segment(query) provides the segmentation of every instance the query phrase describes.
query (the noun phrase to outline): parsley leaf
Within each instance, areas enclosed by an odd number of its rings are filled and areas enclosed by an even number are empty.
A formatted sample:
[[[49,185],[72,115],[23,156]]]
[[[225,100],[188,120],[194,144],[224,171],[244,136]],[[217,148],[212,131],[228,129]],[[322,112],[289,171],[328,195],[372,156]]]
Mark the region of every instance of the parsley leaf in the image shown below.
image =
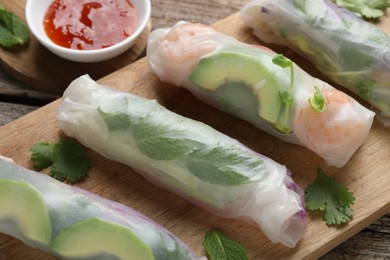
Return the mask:
[[[30,150],[32,153],[31,159],[34,163],[34,166],[40,169],[50,168],[50,172],[51,176],[60,181],[67,181],[71,183],[74,183],[79,181],[86,176],[90,165],[89,159],[86,155],[82,145],[75,141],[71,140],[61,140],[56,143],[40,142],[33,145]]]
[[[363,18],[366,19],[376,19],[384,15],[387,8],[388,7],[390,7],[390,3],[389,0],[334,0],[335,3],[339,6],[347,9],[352,12],[358,16]]]
[[[29,30],[15,14],[4,9],[4,7],[0,5],[0,45],[4,47],[9,48],[19,45],[23,45],[29,41]]]
[[[322,169],[318,169],[318,173],[317,178],[314,183],[310,186],[306,188],[305,193],[305,205],[308,210],[313,211],[319,210],[324,212],[323,219],[329,225],[338,225],[346,223],[351,220],[353,215],[353,210],[349,207],[355,200],[352,192],[349,192],[347,188],[337,183],[335,179],[332,177],[325,175]]]
[[[220,230],[214,228],[214,230],[207,232],[203,245],[204,248],[208,254],[211,260],[245,260],[249,259],[246,249],[240,244],[232,240],[221,232]]]

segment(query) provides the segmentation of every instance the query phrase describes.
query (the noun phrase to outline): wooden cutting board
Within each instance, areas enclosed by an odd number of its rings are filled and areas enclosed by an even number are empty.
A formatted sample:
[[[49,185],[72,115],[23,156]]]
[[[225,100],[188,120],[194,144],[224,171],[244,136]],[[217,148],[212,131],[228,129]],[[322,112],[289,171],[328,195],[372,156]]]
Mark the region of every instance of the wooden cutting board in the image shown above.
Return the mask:
[[[311,215],[307,230],[303,238],[296,248],[290,249],[278,244],[272,244],[256,227],[237,221],[213,216],[179,197],[150,184],[129,167],[107,160],[89,149],[88,154],[92,159],[92,168],[87,179],[77,186],[136,209],[167,228],[192,247],[199,256],[206,254],[201,246],[206,232],[217,227],[227,235],[245,246],[251,259],[316,259],[372,223],[390,210],[390,180],[388,171],[390,167],[390,132],[376,120],[365,144],[359,149],[345,167],[338,169],[326,166],[322,159],[303,147],[284,143],[266,134],[247,123],[216,110],[198,101],[186,90],[162,83],[156,77],[149,68],[146,59],[142,59],[97,81],[117,89],[134,93],[144,97],[156,99],[167,108],[180,114],[203,122],[236,139],[256,151],[286,165],[293,172],[293,177],[303,189],[315,180],[317,167],[322,167],[326,173],[335,177],[338,182],[347,186],[355,194],[356,200],[354,207],[355,216],[349,224],[339,228],[328,227],[317,214]],[[0,154],[13,158],[18,164],[28,168],[32,168],[29,149],[34,143],[42,141],[55,141],[65,136],[57,126],[56,111],[61,100],[58,100],[0,128]],[[5,235],[0,235],[0,258],[15,259],[52,259],[52,257],[40,251],[26,247],[20,242]],[[237,13],[213,25],[216,29],[249,43],[260,43],[252,37],[251,32],[240,20]],[[305,68],[313,67],[287,49],[271,47],[276,50],[282,52]],[[389,20],[387,16],[384,24],[379,25],[385,28],[390,28]],[[309,73],[319,75],[312,68]]]
[[[3,66],[8,72],[35,89],[56,94],[62,94],[63,91],[74,78],[87,73],[96,78],[100,78],[109,74],[133,62],[140,57],[144,50],[146,45],[147,38],[151,30],[151,20],[132,47],[124,53],[116,57],[106,61],[91,63],[83,63],[70,61],[59,57],[49,51],[44,47],[30,34],[30,40],[28,45],[16,48],[11,51],[0,47],[0,61]],[[26,0],[0,0],[0,5],[4,6],[5,9],[14,13],[26,24],[24,11]]]

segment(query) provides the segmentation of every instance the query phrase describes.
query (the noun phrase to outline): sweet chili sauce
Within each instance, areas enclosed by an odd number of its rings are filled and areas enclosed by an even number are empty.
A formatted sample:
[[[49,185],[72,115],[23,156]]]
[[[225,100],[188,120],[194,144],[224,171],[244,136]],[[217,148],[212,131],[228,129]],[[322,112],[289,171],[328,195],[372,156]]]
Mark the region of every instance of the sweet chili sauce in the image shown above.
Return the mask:
[[[44,22],[44,28],[46,33],[51,40],[58,45],[68,48],[82,50],[88,50],[105,48],[113,45],[125,39],[135,31],[138,21],[138,14],[130,0],[55,0],[49,7],[45,15]]]

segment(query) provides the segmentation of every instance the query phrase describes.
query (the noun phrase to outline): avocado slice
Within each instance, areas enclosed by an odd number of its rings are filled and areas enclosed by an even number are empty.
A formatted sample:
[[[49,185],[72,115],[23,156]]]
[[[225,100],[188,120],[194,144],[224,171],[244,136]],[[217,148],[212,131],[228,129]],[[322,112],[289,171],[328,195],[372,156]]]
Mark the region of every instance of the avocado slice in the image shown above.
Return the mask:
[[[129,228],[94,217],[72,225],[62,231],[53,241],[51,245],[52,249],[63,257],[67,258],[84,259],[118,259],[153,260],[154,256],[152,250],[139,238],[132,232]]]
[[[190,76],[190,81],[207,90],[219,92],[220,95],[227,90],[231,93],[242,91],[246,92],[245,96],[249,97],[248,90],[252,92],[257,102],[257,115],[273,124],[281,124],[284,105],[281,100],[280,96],[280,92],[286,88],[276,76],[279,67],[275,66],[272,62],[272,57],[267,55],[259,56],[255,56],[239,52],[229,51],[223,51],[201,59]],[[239,101],[238,94],[234,103],[236,103],[235,108],[237,111],[237,107],[244,107],[245,100]],[[248,110],[245,114],[253,114],[253,111]],[[249,98],[248,102],[253,103],[253,98]],[[238,88],[234,92],[233,88]],[[288,85],[287,77],[286,81]]]
[[[14,232],[10,226],[16,226],[18,232],[25,238],[30,241],[47,245],[50,243],[52,231],[48,210],[44,201],[40,193],[28,183],[22,181],[9,179],[0,179],[0,230],[10,230],[10,232]]]

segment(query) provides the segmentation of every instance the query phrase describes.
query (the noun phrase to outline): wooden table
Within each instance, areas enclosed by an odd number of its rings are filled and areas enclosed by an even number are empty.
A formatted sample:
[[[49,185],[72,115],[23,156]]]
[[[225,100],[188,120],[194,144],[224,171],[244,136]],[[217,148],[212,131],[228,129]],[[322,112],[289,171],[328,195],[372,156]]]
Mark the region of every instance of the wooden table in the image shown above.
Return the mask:
[[[171,26],[180,20],[185,20],[193,22],[199,22],[207,24],[211,24],[232,14],[238,11],[246,1],[242,0],[200,0],[196,1],[188,0],[183,0],[179,1],[175,0],[152,0],[152,29]],[[320,259],[390,259],[390,214],[388,213],[380,219],[366,228],[325,255]],[[0,67],[0,126],[12,121],[54,100],[58,98],[59,96],[38,91],[12,77],[4,69]]]

